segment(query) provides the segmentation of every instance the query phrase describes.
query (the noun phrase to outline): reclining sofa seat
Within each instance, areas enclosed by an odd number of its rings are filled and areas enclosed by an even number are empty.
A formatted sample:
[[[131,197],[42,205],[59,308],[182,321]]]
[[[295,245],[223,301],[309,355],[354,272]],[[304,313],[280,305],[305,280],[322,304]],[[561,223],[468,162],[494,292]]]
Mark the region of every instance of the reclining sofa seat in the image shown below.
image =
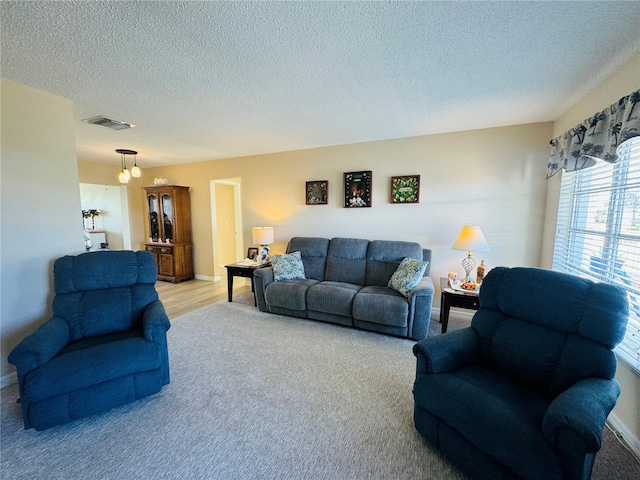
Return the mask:
[[[170,381],[166,333],[170,326],[168,318],[155,290],[157,268],[151,252],[143,251],[105,251],[84,253],[77,256],[65,256],[56,260],[53,267],[55,293],[52,317],[15,347],[8,357],[9,362],[17,367],[20,401],[25,429],[33,428],[40,430],[98,413],[156,393]]]
[[[615,405],[621,387],[614,378],[617,362],[612,350],[623,338],[628,317],[628,306],[626,292],[618,287],[544,269],[499,267],[489,271],[480,291],[480,308],[474,316],[470,327],[418,342],[414,347],[417,363],[414,391],[414,419],[417,430],[475,479],[586,479],[590,476],[596,452],[600,449],[606,417]]]
[[[256,299],[260,311],[324,321],[418,340],[427,337],[434,289],[428,264],[420,284],[411,291],[408,298],[386,285],[404,257],[430,261],[432,252],[413,242],[336,238],[294,237],[289,242],[286,253],[300,251],[306,278],[274,282],[272,267],[257,269],[254,274]]]

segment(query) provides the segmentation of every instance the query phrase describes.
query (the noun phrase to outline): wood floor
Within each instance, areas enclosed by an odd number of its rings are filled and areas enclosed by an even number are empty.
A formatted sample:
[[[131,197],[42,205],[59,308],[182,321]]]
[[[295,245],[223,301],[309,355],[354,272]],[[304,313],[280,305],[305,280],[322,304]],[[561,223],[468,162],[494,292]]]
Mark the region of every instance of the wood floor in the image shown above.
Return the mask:
[[[170,282],[160,281],[156,282],[156,289],[168,315],[169,319],[172,319],[186,313],[222,300],[227,301],[227,279],[225,275],[220,281],[214,282],[195,279],[174,284]],[[250,291],[250,286],[245,285],[245,279],[237,277],[234,280],[234,295],[241,292]]]

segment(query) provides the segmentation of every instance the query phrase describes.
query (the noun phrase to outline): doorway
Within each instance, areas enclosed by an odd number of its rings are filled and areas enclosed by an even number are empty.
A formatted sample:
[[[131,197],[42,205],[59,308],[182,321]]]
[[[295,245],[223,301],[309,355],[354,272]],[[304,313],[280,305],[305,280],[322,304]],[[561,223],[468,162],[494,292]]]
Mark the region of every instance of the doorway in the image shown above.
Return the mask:
[[[241,260],[245,257],[243,249],[241,206],[241,187],[240,178],[214,180],[210,181],[210,189],[212,224],[212,236],[214,271],[214,280],[218,281],[225,273],[224,266]]]
[[[132,246],[131,237],[127,190],[126,186],[101,185],[97,184],[80,183],[81,209],[86,210],[95,209],[101,212],[95,219],[95,230],[104,234],[110,250],[131,250]],[[94,250],[101,246],[96,244]]]

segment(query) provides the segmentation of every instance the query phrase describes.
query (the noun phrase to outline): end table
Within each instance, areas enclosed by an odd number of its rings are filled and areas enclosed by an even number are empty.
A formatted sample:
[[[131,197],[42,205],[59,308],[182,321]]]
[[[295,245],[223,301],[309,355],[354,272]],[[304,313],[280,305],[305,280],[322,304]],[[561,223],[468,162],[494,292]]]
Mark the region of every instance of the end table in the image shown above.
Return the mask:
[[[446,333],[447,332],[450,309],[451,307],[455,307],[475,310],[479,310],[479,297],[478,293],[462,292],[450,288],[447,278],[440,278],[441,295],[440,310],[440,321],[442,328],[441,332]]]
[[[233,288],[233,278],[237,276],[238,277],[251,278],[251,290],[254,294],[254,303],[256,302],[255,297],[253,272],[257,269],[271,266],[271,263],[259,264],[246,264],[242,262],[226,265],[227,273],[228,295],[228,302],[232,302]]]

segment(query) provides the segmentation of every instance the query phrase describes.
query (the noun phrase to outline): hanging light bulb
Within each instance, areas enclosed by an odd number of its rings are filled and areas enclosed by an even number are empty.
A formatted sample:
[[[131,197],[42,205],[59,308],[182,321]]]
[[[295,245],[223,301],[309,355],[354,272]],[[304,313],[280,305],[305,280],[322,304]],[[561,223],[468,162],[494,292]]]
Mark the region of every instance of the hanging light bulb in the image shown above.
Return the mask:
[[[134,165],[131,170],[131,176],[137,178],[141,176],[141,171],[139,167],[137,165],[136,154],[134,154]]]
[[[121,154],[121,167],[122,169],[118,175],[118,179],[120,183],[128,183],[132,176],[136,177],[140,177],[141,171],[137,166],[135,157],[138,153],[136,151],[125,149],[116,149],[116,152]],[[134,166],[130,172],[126,166],[126,155],[134,155]]]

